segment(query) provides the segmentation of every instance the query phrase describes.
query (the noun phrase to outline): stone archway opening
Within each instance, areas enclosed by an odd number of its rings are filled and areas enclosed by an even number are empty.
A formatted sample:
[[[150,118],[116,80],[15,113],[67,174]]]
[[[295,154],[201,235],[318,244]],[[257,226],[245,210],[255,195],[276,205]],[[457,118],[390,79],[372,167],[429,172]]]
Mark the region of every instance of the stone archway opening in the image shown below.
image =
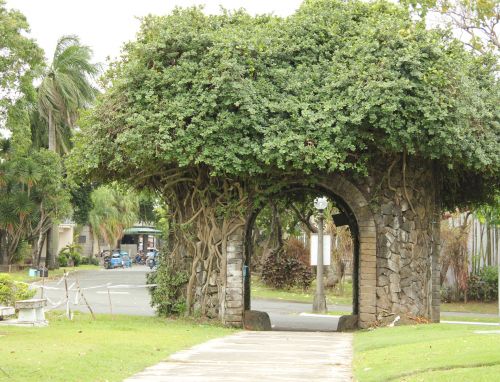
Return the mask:
[[[298,183],[291,184],[276,193],[273,197],[278,199],[297,193],[305,193],[316,196],[325,196],[332,201],[338,211],[334,219],[337,226],[347,226],[350,232],[352,243],[352,271],[351,275],[352,289],[352,306],[351,313],[341,317],[339,321],[339,329],[344,330],[359,327],[368,327],[375,317],[376,263],[375,226],[372,215],[368,208],[368,204],[363,196],[351,183],[340,177],[334,177],[313,185],[306,185]],[[251,288],[252,284],[251,260],[255,250],[252,238],[252,233],[255,228],[255,222],[262,208],[253,211],[247,220],[243,236],[243,255],[245,267],[245,274],[243,278],[243,307],[245,311],[253,309]],[[333,330],[332,328],[337,326],[335,320],[331,320],[333,326],[327,328],[324,323],[316,327],[312,324],[307,324],[311,330]],[[257,310],[266,310],[258,308],[263,306],[256,306]],[[282,329],[287,329],[286,324]],[[289,325],[289,329],[294,327]]]

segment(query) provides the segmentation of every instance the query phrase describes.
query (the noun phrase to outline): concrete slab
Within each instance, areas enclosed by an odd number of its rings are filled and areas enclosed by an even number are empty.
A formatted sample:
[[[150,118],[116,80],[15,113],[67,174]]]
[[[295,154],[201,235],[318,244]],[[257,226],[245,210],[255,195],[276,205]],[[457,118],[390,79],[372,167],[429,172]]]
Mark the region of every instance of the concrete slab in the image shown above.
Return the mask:
[[[215,382],[230,381],[235,382],[266,381],[319,381],[334,381],[338,382],[352,381],[352,333],[281,332],[241,332],[231,336],[212,340],[187,350],[176,353],[167,360],[151,367],[125,380],[127,382]]]

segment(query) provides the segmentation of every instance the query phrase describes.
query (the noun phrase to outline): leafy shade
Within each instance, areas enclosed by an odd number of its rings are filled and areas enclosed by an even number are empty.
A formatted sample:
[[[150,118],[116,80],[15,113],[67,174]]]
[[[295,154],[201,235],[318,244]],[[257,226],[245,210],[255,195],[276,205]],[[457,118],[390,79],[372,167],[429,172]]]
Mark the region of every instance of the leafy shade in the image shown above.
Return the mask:
[[[413,22],[405,8],[386,2],[365,3],[357,1],[311,0],[305,2],[295,14],[287,18],[268,16],[252,17],[242,11],[206,16],[199,8],[177,9],[169,16],[145,18],[136,42],[127,45],[122,60],[114,65],[107,75],[108,88],[93,110],[85,114],[71,165],[73,172],[103,181],[118,179],[143,187],[162,181],[165,187],[185,181],[185,170],[208,169],[209,174],[251,180],[342,171],[366,173],[369,161],[408,153],[410,159],[432,161],[443,171],[443,186],[458,204],[482,200],[498,185],[500,160],[499,129],[499,88],[493,60],[486,57],[476,57],[465,51],[461,43],[442,32],[426,30],[421,24]],[[461,191],[470,174],[481,187],[473,192]]]

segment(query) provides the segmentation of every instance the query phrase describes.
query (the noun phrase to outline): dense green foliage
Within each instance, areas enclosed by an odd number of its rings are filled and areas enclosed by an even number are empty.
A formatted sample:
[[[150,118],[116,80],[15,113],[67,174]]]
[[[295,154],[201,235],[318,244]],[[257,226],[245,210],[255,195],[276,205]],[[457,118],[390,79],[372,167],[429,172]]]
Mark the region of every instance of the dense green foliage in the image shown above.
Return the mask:
[[[5,263],[13,262],[19,244],[25,241],[32,243],[38,243],[40,236],[45,234],[49,228],[51,221],[58,221],[70,215],[71,209],[68,192],[64,187],[61,162],[59,157],[54,153],[43,149],[38,151],[29,151],[25,153],[8,152],[0,153],[0,230],[4,236],[3,246],[2,250]],[[36,263],[38,254],[35,253],[33,261]]]
[[[321,171],[367,171],[366,162],[381,155],[395,155],[407,151],[410,156],[433,160],[443,169],[455,169],[444,176],[444,186],[458,202],[484,198],[499,175],[499,86],[495,74],[495,61],[488,56],[476,57],[466,52],[461,43],[442,32],[425,30],[424,26],[414,22],[402,7],[384,2],[365,3],[354,1],[346,3],[330,0],[312,0],[305,2],[295,14],[285,19],[272,16],[250,16],[241,11],[208,17],[198,9],[176,10],[169,16],[145,18],[137,41],[126,45],[124,56],[108,73],[106,92],[82,121],[83,131],[78,140],[73,166],[78,173],[91,174],[98,179],[125,179],[141,186],[155,184],[159,179],[180,182],[184,174],[174,175],[176,169],[207,168],[211,174],[238,177],[317,173]],[[460,190],[466,175],[475,173],[476,192],[460,199]]]
[[[9,306],[14,306],[15,301],[28,299],[33,297],[37,291],[34,289],[28,289],[28,284],[25,283],[15,282],[10,275],[2,273],[0,276],[0,305]]]
[[[43,52],[36,44],[34,40],[27,37],[29,29],[26,19],[20,12],[6,9],[5,1],[0,0],[0,231],[0,262],[7,263],[22,261],[25,254],[31,250],[33,263],[38,264],[45,238],[50,226],[71,215],[70,197],[66,187],[61,159],[47,150],[55,151],[57,134],[59,151],[66,151],[70,145],[71,130],[78,115],[78,108],[87,106],[97,92],[91,78],[98,73],[99,67],[90,63],[91,49],[81,45],[75,36],[66,36],[60,39],[56,48],[53,61],[49,66],[45,66]],[[78,204],[78,221],[86,218],[85,200],[74,198]],[[34,79],[41,79],[40,85],[35,90]],[[3,138],[3,127],[8,131],[8,138]],[[57,244],[48,246],[56,250]]]
[[[486,266],[476,274],[470,275],[468,280],[467,295],[470,300],[489,302],[498,300],[498,268],[494,266]]]
[[[186,310],[185,288],[188,281],[188,277],[187,273],[175,269],[166,259],[162,259],[156,271],[149,273],[147,277],[148,284],[157,284],[157,286],[150,288],[151,298],[151,306],[155,308],[158,315],[165,316],[180,314]]]
[[[92,187],[87,184],[81,184],[72,186],[70,191],[71,197],[71,202],[73,206],[73,219],[77,224],[82,225],[88,224],[89,218],[89,214],[92,208],[92,202],[91,197]]]
[[[57,258],[58,263],[60,267],[65,267],[69,265],[71,260],[72,265],[76,267],[82,264],[81,247],[77,244],[69,244],[61,250]]]

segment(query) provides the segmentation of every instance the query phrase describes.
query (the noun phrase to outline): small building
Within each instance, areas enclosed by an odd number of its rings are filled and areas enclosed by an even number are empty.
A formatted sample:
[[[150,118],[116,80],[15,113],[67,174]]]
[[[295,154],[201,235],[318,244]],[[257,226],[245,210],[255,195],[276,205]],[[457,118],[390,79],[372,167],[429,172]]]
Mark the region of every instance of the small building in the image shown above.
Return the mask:
[[[158,248],[159,244],[159,240],[157,236],[161,235],[161,231],[156,229],[153,227],[136,225],[136,226],[129,228],[124,230],[124,235],[120,243],[120,248],[126,251],[133,257],[137,254],[137,252],[142,250],[145,251],[149,248]]]

